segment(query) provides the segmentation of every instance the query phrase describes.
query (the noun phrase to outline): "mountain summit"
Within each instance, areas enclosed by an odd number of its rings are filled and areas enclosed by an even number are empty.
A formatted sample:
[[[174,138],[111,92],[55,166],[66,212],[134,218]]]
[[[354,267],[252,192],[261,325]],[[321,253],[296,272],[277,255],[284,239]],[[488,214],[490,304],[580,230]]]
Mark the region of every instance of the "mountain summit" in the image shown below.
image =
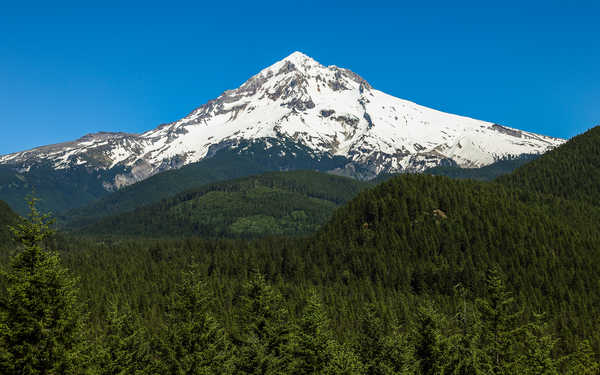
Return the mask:
[[[222,149],[242,153],[249,151],[271,153],[270,160],[282,158],[307,157],[316,160],[335,158],[338,162],[331,172],[363,178],[372,178],[382,172],[418,172],[444,162],[466,167],[475,167],[487,165],[503,157],[544,152],[561,144],[564,140],[535,134],[492,123],[440,112],[384,93],[375,89],[364,79],[352,71],[334,66],[326,67],[302,53],[295,52],[252,77],[237,89],[226,91],[216,98],[199,107],[182,119],[140,134],[114,133],[100,133],[87,135],[75,141],[33,149],[0,157],[0,164],[14,165],[22,174],[37,165],[49,165],[57,171],[80,166],[91,170],[119,170],[103,182],[105,190],[113,190],[144,179],[159,172],[213,157]],[[282,164],[281,169],[291,168]]]

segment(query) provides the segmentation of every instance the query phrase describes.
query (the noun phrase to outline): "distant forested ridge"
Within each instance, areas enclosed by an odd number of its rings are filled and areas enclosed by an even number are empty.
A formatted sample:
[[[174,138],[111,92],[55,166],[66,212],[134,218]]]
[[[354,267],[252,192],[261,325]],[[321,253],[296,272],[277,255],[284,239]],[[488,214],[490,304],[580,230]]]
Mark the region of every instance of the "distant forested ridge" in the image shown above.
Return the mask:
[[[166,237],[178,235],[214,237],[252,237],[270,235],[296,235],[316,232],[329,218],[336,207],[346,202],[371,185],[354,179],[309,171],[297,171],[293,172],[275,172],[205,185],[176,195],[157,203],[139,208],[131,212],[102,219],[83,228],[83,232],[93,234],[132,235],[158,237]]]
[[[509,174],[518,168],[536,159],[540,156],[536,154],[525,154],[514,157],[508,157],[497,161],[489,165],[477,168],[462,168],[455,165],[440,166],[427,169],[424,173],[432,175],[463,179],[471,179],[483,181],[491,181],[503,175]]]

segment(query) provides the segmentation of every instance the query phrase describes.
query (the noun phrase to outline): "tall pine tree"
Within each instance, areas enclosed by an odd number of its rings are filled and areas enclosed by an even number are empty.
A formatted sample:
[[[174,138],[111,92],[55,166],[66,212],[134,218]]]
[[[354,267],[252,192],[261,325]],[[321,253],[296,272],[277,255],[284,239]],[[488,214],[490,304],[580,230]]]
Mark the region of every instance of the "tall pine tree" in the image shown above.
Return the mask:
[[[11,228],[16,241],[21,246],[12,258],[8,270],[2,272],[7,286],[2,296],[0,307],[0,373],[8,375],[53,374],[77,374],[84,372],[85,364],[82,328],[84,313],[82,306],[78,299],[77,280],[61,265],[58,253],[48,250],[44,245],[53,233],[51,229],[52,220],[49,216],[40,214],[36,207],[36,199],[31,199],[29,203],[30,209],[29,219],[22,222]]]
[[[288,349],[292,332],[289,317],[289,312],[280,293],[267,283],[263,275],[258,274],[246,284],[240,315],[241,325],[244,331],[239,346],[238,373],[245,374],[283,374],[289,365]]]
[[[233,365],[232,346],[227,335],[210,311],[211,300],[206,283],[200,279],[198,269],[192,266],[191,270],[183,273],[183,280],[174,294],[168,314],[167,340],[168,346],[166,363],[170,374],[177,375],[231,374],[234,370]]]
[[[142,374],[147,373],[150,367],[150,361],[149,348],[147,344],[147,336],[138,319],[128,308],[119,308],[118,303],[112,302],[109,307],[107,327],[100,341],[96,346],[93,364],[93,374],[102,375],[113,375]]]
[[[333,344],[333,335],[330,329],[330,323],[324,311],[320,297],[313,289],[307,299],[303,314],[297,326],[297,332],[290,343],[289,355],[291,356],[291,361],[287,374],[321,374],[331,359],[329,349]]]
[[[488,272],[487,283],[488,295],[486,299],[477,299],[477,305],[481,321],[481,333],[482,347],[481,366],[486,374],[518,374],[520,358],[519,337],[523,337],[525,329],[520,323],[522,312],[515,303],[515,299],[507,289],[501,271],[497,268],[493,268]]]

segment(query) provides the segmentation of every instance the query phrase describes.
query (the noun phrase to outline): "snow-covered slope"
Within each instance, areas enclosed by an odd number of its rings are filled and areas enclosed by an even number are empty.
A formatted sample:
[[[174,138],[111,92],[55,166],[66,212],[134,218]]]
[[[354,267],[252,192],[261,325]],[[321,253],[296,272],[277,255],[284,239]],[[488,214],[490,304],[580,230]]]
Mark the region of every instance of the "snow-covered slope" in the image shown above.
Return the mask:
[[[487,165],[502,157],[527,153],[542,153],[561,144],[564,140],[535,134],[465,117],[444,113],[391,96],[377,90],[354,72],[334,66],[326,67],[300,52],[295,52],[286,58],[263,70],[235,90],[229,90],[195,110],[183,119],[140,134],[110,133],[91,134],[73,142],[37,148],[0,157],[0,164],[16,164],[22,171],[38,163],[50,163],[53,168],[62,169],[81,164],[96,169],[126,168],[126,172],[105,183],[107,189],[117,188],[146,178],[161,171],[178,167],[213,156],[220,148],[242,149],[250,143],[262,142],[266,153],[272,145],[295,144],[310,149],[315,157],[340,155],[348,160],[345,167],[337,169],[337,173],[356,174],[366,179],[382,172],[418,172],[449,159],[463,167],[474,167]]]

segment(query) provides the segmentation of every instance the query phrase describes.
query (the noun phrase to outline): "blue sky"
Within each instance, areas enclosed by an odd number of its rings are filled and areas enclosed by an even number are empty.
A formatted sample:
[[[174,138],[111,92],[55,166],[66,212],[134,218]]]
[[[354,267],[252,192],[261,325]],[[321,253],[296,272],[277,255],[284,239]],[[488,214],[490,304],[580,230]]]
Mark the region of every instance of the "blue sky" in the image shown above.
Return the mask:
[[[121,2],[49,2],[3,3],[0,12],[0,154],[78,138],[87,133],[99,131],[141,132],[177,119],[227,89],[235,88],[263,68],[299,49],[324,64],[346,67],[365,77],[378,90],[440,110],[560,137],[570,137],[600,123],[600,2],[552,1],[500,1],[488,6],[483,2],[360,1],[230,1],[223,5],[207,5],[202,2]]]

